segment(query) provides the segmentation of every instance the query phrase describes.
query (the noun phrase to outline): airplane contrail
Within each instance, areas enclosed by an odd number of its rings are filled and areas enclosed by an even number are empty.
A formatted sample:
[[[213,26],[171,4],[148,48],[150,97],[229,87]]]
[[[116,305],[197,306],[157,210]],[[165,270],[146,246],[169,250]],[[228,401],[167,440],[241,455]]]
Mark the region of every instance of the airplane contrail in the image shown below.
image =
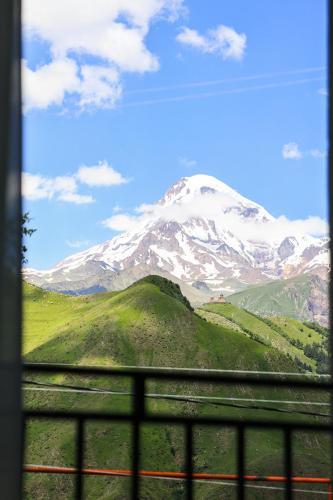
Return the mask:
[[[146,93],[190,88],[194,88],[219,85],[226,83],[234,83],[244,81],[248,81],[260,79],[273,78],[283,76],[296,75],[319,72],[328,70],[326,66],[317,66],[319,67],[314,67],[298,69],[281,72],[275,72],[244,76],[240,77],[219,79],[214,80],[200,81],[156,87],[149,87],[141,89],[135,89],[124,92],[124,96],[128,95]]]
[[[315,77],[317,78],[312,78],[282,82],[260,85],[230,89],[227,89],[214,92],[204,92],[193,94],[189,94],[177,96],[130,102],[124,103],[118,106],[118,109],[153,105],[165,103],[179,102],[189,100],[194,100],[225,95],[236,94],[279,88],[283,88],[306,84],[308,83],[325,81],[326,77]]]

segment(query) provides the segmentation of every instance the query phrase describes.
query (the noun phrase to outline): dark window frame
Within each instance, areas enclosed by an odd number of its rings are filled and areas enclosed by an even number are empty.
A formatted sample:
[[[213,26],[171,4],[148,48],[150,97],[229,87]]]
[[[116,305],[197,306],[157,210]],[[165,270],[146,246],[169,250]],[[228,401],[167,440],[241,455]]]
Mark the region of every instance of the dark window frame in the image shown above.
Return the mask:
[[[23,413],[21,398],[22,363],[21,358],[21,301],[21,166],[22,162],[21,85],[21,0],[1,0],[0,5],[0,191],[0,393],[0,481],[2,498],[19,499],[22,494],[23,441],[22,424],[23,419],[38,418],[74,418],[78,422],[77,445],[77,467],[76,498],[82,498],[82,476],[84,420],[89,418],[106,419],[100,415],[78,412],[65,415],[61,412],[45,412],[37,410]],[[165,374],[162,369],[151,374],[148,370],[132,370],[127,376],[133,377],[134,396],[132,413],[122,416],[133,423],[133,467],[132,498],[139,498],[139,454],[140,448],[139,429],[141,422],[176,421],[178,417],[170,415],[151,417],[144,410],[144,386],[148,378],[209,381],[226,384],[238,382],[240,377],[228,377],[219,375],[188,375],[176,372]],[[238,473],[238,499],[244,499],[244,427],[280,426],[285,434],[285,460],[287,481],[286,498],[292,498],[291,467],[291,436],[295,424],[265,423],[245,419],[241,422],[234,420],[208,420],[207,424],[229,424],[238,428]],[[333,118],[332,101],[329,97],[328,126],[328,183],[331,260],[332,256],[332,221],[333,165],[332,148]],[[187,456],[185,469],[187,473],[187,498],[192,498],[193,494],[191,477],[192,469],[192,427],[201,420],[183,421],[187,429]],[[332,96],[333,52],[333,35],[332,24],[333,0],[328,0],[329,95]],[[44,366],[43,372],[65,372],[86,373],[85,369]],[[282,385],[276,378],[260,379],[260,385]],[[319,425],[315,429],[333,434],[333,419],[327,426]],[[333,414],[333,387],[331,383],[321,384],[321,389],[330,391],[332,403],[331,413]],[[41,372],[41,366],[25,365],[25,370]],[[240,382],[248,384],[259,384],[258,380],[251,380],[247,377]],[[110,376],[120,376],[120,371],[108,370]],[[330,303],[332,303],[333,285],[331,281],[330,286]],[[331,353],[333,353],[333,334],[330,338]],[[293,382],[289,387],[300,387],[299,382]],[[330,373],[333,381],[333,364],[331,360]],[[333,311],[330,307],[330,324],[332,324]],[[109,415],[110,419],[119,420],[119,416]],[[301,386],[314,387],[311,382]]]
[[[0,483],[1,497],[14,500],[21,498],[22,462],[22,419],[21,390],[21,277],[21,152],[22,145],[21,126],[21,84],[20,80],[21,58],[21,9],[20,0],[0,0],[0,176],[0,451]]]

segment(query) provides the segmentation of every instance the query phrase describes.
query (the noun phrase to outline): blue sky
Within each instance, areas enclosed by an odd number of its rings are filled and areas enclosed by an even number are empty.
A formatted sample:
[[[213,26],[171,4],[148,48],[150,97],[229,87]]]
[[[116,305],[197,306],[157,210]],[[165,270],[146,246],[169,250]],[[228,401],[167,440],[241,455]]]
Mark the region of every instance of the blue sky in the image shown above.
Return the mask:
[[[114,0],[112,13],[104,0],[95,0],[94,9],[101,12],[101,18],[89,12],[91,0],[72,0],[53,2],[42,0],[25,0],[24,73],[24,171],[29,174],[24,183],[24,206],[30,213],[37,231],[29,242],[28,265],[40,269],[49,267],[71,253],[111,238],[117,232],[101,222],[117,214],[130,213],[141,203],[151,203],[161,197],[169,186],[182,176],[204,173],[218,177],[245,196],[261,204],[275,216],[284,215],[291,220],[317,216],[327,219],[326,174],[326,120],[327,104],[326,85],[326,0],[281,0],[274,2],[259,0],[183,0]]]

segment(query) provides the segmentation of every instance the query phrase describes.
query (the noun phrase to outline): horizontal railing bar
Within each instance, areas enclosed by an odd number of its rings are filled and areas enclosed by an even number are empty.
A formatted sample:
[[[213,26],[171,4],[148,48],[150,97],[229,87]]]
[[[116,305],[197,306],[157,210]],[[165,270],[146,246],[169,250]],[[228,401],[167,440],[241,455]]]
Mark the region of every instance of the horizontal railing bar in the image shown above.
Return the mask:
[[[226,487],[224,486],[233,487],[237,487],[237,483],[232,481],[228,481],[218,480],[217,481],[211,480],[193,479],[194,483],[207,484],[212,484],[221,486]],[[260,485],[247,482],[246,481],[245,486],[248,490],[248,488],[261,490],[280,491],[284,491],[283,487]],[[327,491],[323,490],[308,490],[296,488],[293,488],[293,492],[298,493],[314,494],[327,495]],[[156,480],[175,481],[183,481],[183,478],[153,477],[148,478],[151,479]],[[328,487],[332,486],[329,483]]]
[[[227,487],[237,488],[237,482],[229,481],[224,481],[220,480],[216,481],[212,480],[208,480],[194,479],[193,481],[197,484],[210,484]],[[285,488],[283,487],[254,484],[250,482],[245,482],[245,488],[248,489],[266,490],[273,491],[279,491],[284,492]],[[318,494],[327,496],[329,491],[321,490],[313,490],[315,489],[307,490],[293,487],[293,492],[295,493]],[[177,481],[181,482],[184,479],[173,478],[155,477],[151,477],[148,479],[167,481]],[[329,483],[328,487],[329,489],[331,485]]]
[[[66,474],[76,474],[79,470],[74,467],[66,467],[37,465],[26,465],[24,468],[24,472],[31,473],[43,473]],[[88,468],[82,468],[82,474],[90,475],[123,476],[131,476],[133,471],[129,470],[105,469]],[[150,471],[140,470],[138,475],[145,477],[155,477],[172,478],[187,479],[188,474],[185,472],[180,472]],[[223,480],[234,481],[238,479],[238,474],[206,473],[192,473],[193,479],[214,480]],[[266,476],[254,475],[243,475],[244,481],[259,482],[284,482],[288,480],[285,476],[270,475]],[[314,477],[292,476],[291,481],[299,483],[328,484],[332,484],[332,479],[325,477]]]
[[[306,380],[289,380],[264,377],[260,378],[246,375],[242,376],[237,375],[207,372],[199,373],[186,372],[175,369],[173,372],[168,369],[158,368],[160,369],[140,368],[126,369],[118,368],[102,367],[98,368],[85,366],[53,364],[25,363],[23,367],[25,371],[44,373],[57,373],[68,374],[104,376],[108,375],[118,377],[129,377],[133,378],[139,376],[143,377],[147,380],[173,380],[231,384],[243,384],[255,386],[272,386],[276,387],[312,389],[324,391],[329,391],[333,390],[333,383],[329,382],[317,382]]]
[[[198,373],[233,374],[235,373],[240,374],[257,374],[277,376],[303,377],[310,378],[330,378],[331,376],[329,373],[323,374],[308,372],[303,373],[299,372],[286,372],[270,371],[256,370],[224,369],[202,368],[189,368],[165,366],[162,367],[158,366],[130,365],[107,366],[105,365],[89,365],[88,368],[99,369],[114,369],[133,370],[148,371],[163,370],[163,372],[171,371],[172,372],[176,371],[183,373]],[[29,365],[48,366],[53,366],[54,363],[37,362],[31,363],[26,362],[25,366]],[[57,366],[68,367],[77,366],[70,363],[56,363]]]
[[[332,427],[330,424],[298,422],[284,422],[273,420],[254,420],[252,419],[240,420],[222,417],[199,417],[177,416],[170,414],[161,414],[153,415],[145,414],[140,417],[140,422],[145,423],[166,423],[183,425],[188,422],[203,425],[211,425],[233,427],[237,428],[239,426],[280,430],[287,429],[301,431],[332,432]],[[23,412],[25,419],[39,418],[58,419],[68,419],[73,420],[79,418],[104,421],[108,420],[133,422],[137,420],[137,416],[129,413],[104,413],[88,411],[80,411],[76,410],[72,411],[46,410],[34,410],[30,409]]]
[[[144,397],[151,398],[159,398],[163,399],[163,397],[171,398],[177,401],[182,398],[189,398],[193,400],[213,402],[216,401],[237,401],[244,402],[275,403],[289,405],[316,406],[325,406],[330,408],[331,404],[326,402],[295,400],[278,400],[252,398],[230,397],[210,396],[187,394],[176,394],[154,393],[146,393]],[[66,388],[63,386],[49,387],[45,383],[46,387],[23,387],[22,390],[28,391],[57,392],[74,393],[74,394],[78,393],[88,395],[102,395],[125,396],[131,396],[134,394],[130,392],[115,391],[99,389],[95,391],[88,388],[77,389],[73,389],[70,387]],[[25,381],[23,383],[31,383]]]

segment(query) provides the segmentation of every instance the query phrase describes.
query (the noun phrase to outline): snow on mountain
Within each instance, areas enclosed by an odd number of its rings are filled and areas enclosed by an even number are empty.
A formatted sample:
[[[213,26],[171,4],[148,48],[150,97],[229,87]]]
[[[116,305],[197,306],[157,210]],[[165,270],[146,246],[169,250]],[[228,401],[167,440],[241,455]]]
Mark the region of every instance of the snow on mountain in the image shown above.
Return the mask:
[[[146,269],[159,269],[187,284],[201,282],[208,286],[208,290],[230,293],[252,284],[290,277],[309,272],[326,276],[328,269],[328,240],[300,233],[288,234],[292,227],[285,219],[281,221],[270,214],[260,205],[244,197],[220,180],[207,175],[195,175],[191,177],[184,177],[172,185],[156,204],[139,206],[130,229],[106,242],[68,257],[51,269],[44,271],[25,269],[26,280],[44,287],[65,291],[84,290],[93,288],[114,289],[116,280],[122,272],[142,265]]]

